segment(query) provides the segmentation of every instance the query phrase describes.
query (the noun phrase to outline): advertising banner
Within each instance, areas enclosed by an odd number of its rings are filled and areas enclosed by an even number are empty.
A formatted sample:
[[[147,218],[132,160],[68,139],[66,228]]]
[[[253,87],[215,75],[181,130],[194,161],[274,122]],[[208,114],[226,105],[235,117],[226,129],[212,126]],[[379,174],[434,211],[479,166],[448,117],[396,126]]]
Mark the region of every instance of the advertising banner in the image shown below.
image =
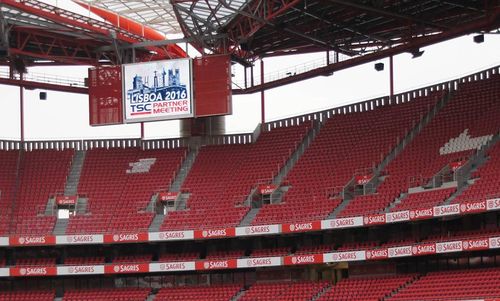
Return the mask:
[[[103,236],[102,234],[90,235],[83,234],[81,235],[66,235],[56,236],[56,245],[74,244],[78,245],[87,244],[102,244],[104,241]]]
[[[63,266],[57,267],[57,275],[91,275],[104,274],[104,265],[83,265],[81,266]]]
[[[356,217],[339,218],[335,219],[323,220],[321,222],[321,228],[324,229],[338,229],[343,228],[358,227],[363,226],[363,218],[362,216],[358,216]]]
[[[123,65],[123,94],[125,122],[128,123],[137,122],[186,118],[194,116],[193,108],[191,59],[178,59],[176,60],[166,60],[142,63],[127,64]]]
[[[148,233],[149,237],[148,241],[165,241],[186,240],[190,240],[194,239],[194,231],[192,230],[188,230],[186,231],[172,231],[154,232],[150,232]]]
[[[282,264],[282,258],[280,257],[264,257],[262,258],[256,258],[238,259],[237,262],[237,267],[240,268],[264,267],[279,266],[283,265]]]
[[[238,236],[250,236],[259,235],[276,234],[280,233],[280,225],[274,224],[276,225],[260,225],[256,226],[238,227],[235,230],[235,235]]]
[[[56,241],[55,236],[51,235],[43,236],[13,236],[9,238],[9,245],[12,246],[22,246],[43,245],[54,245]]]
[[[149,268],[150,272],[161,272],[182,271],[190,271],[195,270],[195,263],[196,262],[193,261],[189,262],[173,262],[155,263],[151,263]]]
[[[78,197],[76,196],[56,196],[56,203],[58,206],[75,205],[77,205],[76,204]]]
[[[160,202],[175,201],[179,195],[179,193],[177,192],[162,192],[158,194],[158,199]]]

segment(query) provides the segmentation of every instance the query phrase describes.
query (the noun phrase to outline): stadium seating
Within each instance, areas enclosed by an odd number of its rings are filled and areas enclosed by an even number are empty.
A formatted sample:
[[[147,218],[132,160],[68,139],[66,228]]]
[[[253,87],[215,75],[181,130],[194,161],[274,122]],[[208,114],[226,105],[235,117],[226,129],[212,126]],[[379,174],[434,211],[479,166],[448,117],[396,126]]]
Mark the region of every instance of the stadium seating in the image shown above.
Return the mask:
[[[125,149],[99,149],[87,151],[78,189],[78,193],[85,195],[89,198],[87,215],[76,216],[71,218],[66,232],[72,234],[113,232],[111,233],[135,232],[139,230],[147,231],[153,216],[152,212],[144,212],[154,193],[163,190],[167,189],[185,155],[186,149],[182,148],[169,150],[150,150],[144,151],[137,148],[129,148]]]
[[[281,256],[285,256],[290,254],[291,253],[291,249],[287,247],[284,247],[280,248],[272,248],[256,249],[252,252],[251,257],[262,257]]]
[[[16,266],[18,267],[39,266],[54,266],[56,263],[56,258],[42,258],[36,257],[38,258],[18,258],[16,261]]]
[[[0,212],[3,212],[0,215],[0,235],[8,233],[11,221],[12,199],[14,195],[16,180],[17,160],[19,155],[19,151],[0,151],[0,164],[2,167],[0,170]]]
[[[317,301],[340,301],[344,300],[355,301],[382,300],[387,297],[393,292],[411,281],[415,277],[412,275],[404,275],[400,276],[382,276],[366,278],[350,278],[344,279],[331,288],[332,289],[321,296]]]
[[[498,298],[500,295],[500,268],[490,268],[488,269],[466,270],[433,272],[421,277],[410,285],[398,291],[390,300],[398,301],[409,300],[459,300],[487,298]]]
[[[231,250],[229,251],[221,251],[209,252],[206,256],[205,258],[210,260],[217,259],[235,259],[243,257],[245,252],[242,250]]]
[[[436,102],[440,96],[439,92],[429,96],[419,97],[412,101],[397,105],[387,105],[375,110],[335,116],[326,121],[319,134],[286,178],[292,187],[284,196],[284,204],[268,205],[261,209],[253,224],[262,224],[286,222],[318,220],[324,218],[339,205],[342,200],[337,198],[329,199],[331,189],[343,186],[360,170],[366,170],[380,163],[383,158],[397,143],[423,116]]]
[[[318,254],[331,252],[334,248],[333,245],[317,245],[313,246],[306,246],[298,248],[294,253],[295,255],[314,254]]]
[[[64,260],[64,264],[67,265],[87,265],[104,264],[106,258],[102,257],[69,257]]]
[[[211,285],[209,286],[187,287],[164,288],[160,289],[154,300],[157,301],[184,300],[182,301],[197,301],[201,300],[212,301],[225,301],[230,300],[234,296],[241,290],[241,286],[237,285]]]
[[[76,290],[66,291],[64,294],[63,301],[82,301],[91,300],[114,301],[122,300],[139,301],[145,301],[149,294],[151,290],[148,288],[126,288],[118,289],[102,289]]]
[[[348,242],[343,244],[337,248],[337,251],[358,250],[361,250],[368,249],[376,247],[379,243],[376,241],[368,241],[366,242]]]
[[[415,193],[410,194],[403,199],[403,201],[392,208],[391,211],[397,211],[413,209],[418,209],[431,208],[441,203],[450,197],[456,190],[455,188],[446,188],[444,189],[440,189],[421,192]]]
[[[184,252],[180,253],[169,253],[161,254],[159,257],[159,261],[162,262],[172,262],[189,261],[198,260],[200,256],[198,253],[194,252]]]
[[[470,230],[466,230],[454,232],[450,232],[443,234],[434,234],[421,241],[426,242],[434,242],[454,240],[476,239],[483,238],[491,237],[496,235],[500,235],[500,230],[498,227],[492,229]]]
[[[254,187],[261,182],[268,183],[275,176],[291,154],[296,148],[310,128],[311,124],[307,122],[296,126],[278,128],[263,132],[254,144],[246,145],[236,145],[208,146],[202,147],[190,172],[183,185],[182,189],[191,193],[187,206],[188,210],[170,212],[161,228],[162,230],[205,229],[237,226],[249,209],[240,205]]]
[[[291,187],[284,195],[282,204],[265,204],[252,222],[252,225],[303,222],[326,218],[343,200],[335,193],[356,175],[371,176],[371,172],[401,139],[443,96],[444,91],[436,91],[400,104],[379,106],[375,110],[334,115],[325,122],[314,141],[295,165],[284,182]],[[386,209],[393,211],[435,206],[441,204],[456,192],[455,188],[438,189],[408,194],[396,204],[394,200],[411,187],[425,185],[438,172],[454,161],[467,160],[476,150],[498,133],[500,105],[496,100],[500,95],[500,76],[492,75],[490,79],[460,84],[447,103],[430,122],[383,171],[384,179],[374,194],[355,196],[335,217],[344,217],[379,213]],[[170,212],[161,226],[160,230],[210,229],[237,226],[250,208],[242,204],[256,184],[270,182],[313,126],[310,120],[299,125],[277,128],[262,133],[255,143],[203,146],[181,189],[190,193],[186,210]],[[79,195],[88,198],[87,213],[71,217],[65,234],[112,233],[130,233],[148,230],[154,214],[145,210],[154,192],[167,189],[186,154],[186,148],[144,151],[138,148],[94,149],[87,151],[78,188]],[[0,162],[4,168],[0,172],[0,232],[31,235],[52,233],[56,217],[45,209],[49,196],[63,191],[74,151],[35,150],[26,152],[12,151],[0,151]],[[500,146],[494,146],[488,152],[489,159],[479,170],[474,172],[475,182],[452,202],[457,203],[491,198],[500,195],[499,185],[500,179],[495,172],[500,166]],[[17,173],[19,177],[19,191],[15,192]]]
[[[497,116],[500,112],[500,103],[496,101],[500,95],[500,76],[492,76],[490,79],[462,84],[444,107],[420,133],[387,167],[385,173],[387,177],[377,190],[377,194],[354,198],[338,216],[343,217],[378,213],[388,206],[395,198],[412,186],[424,185],[438,172],[449,163],[471,156],[475,150],[471,147],[476,145],[471,143],[469,148],[459,147],[451,147],[450,150],[461,150],[456,152],[447,152],[440,155],[440,150],[452,139],[460,136],[466,129],[472,137],[490,136],[497,133],[499,128]],[[411,183],[410,178],[420,179],[418,183]],[[404,198],[399,206],[403,207],[406,202]],[[412,197],[408,200],[412,203]]]
[[[489,159],[486,164],[480,167],[478,171],[474,173],[475,180],[474,184],[470,186],[457,197],[453,201],[453,203],[459,203],[471,201],[477,202],[499,197],[500,197],[500,176],[498,172],[500,169],[500,144],[497,143],[489,150],[488,155]]]
[[[251,286],[239,300],[242,301],[253,301],[257,300],[262,301],[293,301],[291,300],[303,301],[310,300],[324,290],[328,286],[328,282],[310,282],[303,281],[299,282],[283,282],[261,283],[257,283]]]
[[[114,258],[112,262],[115,263],[148,263],[152,261],[152,255],[148,254],[150,255],[126,255],[118,256],[115,258]]]
[[[55,297],[55,292],[49,291],[27,291],[5,292],[1,292],[0,290],[0,301],[29,301],[33,300],[42,301],[53,301]]]
[[[45,216],[46,207],[50,196],[54,195],[63,191],[74,151],[72,150],[57,151],[51,150],[34,150],[23,153],[19,169],[19,188],[13,210],[14,214],[13,219],[13,224],[15,227],[12,232],[19,234],[46,234],[52,232],[56,219],[54,215]]]

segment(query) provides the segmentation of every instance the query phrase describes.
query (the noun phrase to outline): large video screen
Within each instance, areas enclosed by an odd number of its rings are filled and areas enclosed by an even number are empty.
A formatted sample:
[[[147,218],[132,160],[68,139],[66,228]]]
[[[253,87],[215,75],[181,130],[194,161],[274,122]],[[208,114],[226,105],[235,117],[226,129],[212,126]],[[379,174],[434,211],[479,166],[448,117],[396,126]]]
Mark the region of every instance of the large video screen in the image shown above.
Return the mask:
[[[123,85],[124,119],[126,123],[187,118],[194,116],[193,108],[192,79],[192,66],[191,59],[179,59],[175,60],[166,60],[143,63],[125,64],[122,71]]]

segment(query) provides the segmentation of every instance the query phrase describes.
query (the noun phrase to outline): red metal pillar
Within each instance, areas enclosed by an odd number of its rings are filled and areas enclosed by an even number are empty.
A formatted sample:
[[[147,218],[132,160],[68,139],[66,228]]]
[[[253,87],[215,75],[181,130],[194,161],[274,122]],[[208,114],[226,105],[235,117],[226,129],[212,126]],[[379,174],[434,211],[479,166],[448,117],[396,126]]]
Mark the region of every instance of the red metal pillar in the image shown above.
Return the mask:
[[[263,128],[265,121],[265,90],[263,89],[261,89],[261,125]],[[260,61],[260,69],[261,85],[263,88],[264,80],[264,63],[262,58]]]
[[[24,88],[21,84],[19,87],[20,87],[20,136],[21,146],[24,142],[24,98]],[[22,84],[23,79],[23,75],[24,74],[20,73],[20,80]]]
[[[392,54],[389,58],[389,64],[390,82],[390,101],[392,105],[394,94],[394,79],[393,61],[393,57]]]

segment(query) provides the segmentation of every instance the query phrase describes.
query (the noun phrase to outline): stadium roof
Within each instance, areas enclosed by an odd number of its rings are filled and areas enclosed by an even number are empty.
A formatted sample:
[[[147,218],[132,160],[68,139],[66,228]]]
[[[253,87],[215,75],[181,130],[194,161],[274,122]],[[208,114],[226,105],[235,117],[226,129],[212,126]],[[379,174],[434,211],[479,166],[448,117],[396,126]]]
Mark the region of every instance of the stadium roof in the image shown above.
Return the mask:
[[[106,9],[117,14],[139,22],[149,26],[164,34],[178,34],[182,33],[178,22],[169,0],[150,0],[146,1],[128,0],[82,0],[94,6]]]
[[[259,83],[233,90],[233,93],[251,93],[272,88],[322,75],[330,75],[336,71],[404,52],[419,54],[423,47],[467,34],[497,31],[500,27],[500,5],[498,1],[478,0],[465,1],[447,0],[349,0],[153,0],[146,1],[128,0],[82,0],[74,1],[82,5],[106,10],[112,18],[116,15],[142,24],[142,32],[132,30],[120,22],[100,21],[35,0],[0,0],[1,49],[8,48],[8,56],[0,56],[0,65],[19,58],[29,65],[49,63],[68,64],[118,64],[133,56],[139,61],[163,57],[180,57],[171,44],[178,41],[149,38],[144,35],[145,27],[150,27],[164,34],[173,33],[183,33],[185,38],[179,41],[188,41],[203,54],[230,54],[233,61],[248,67],[253,65],[256,59],[271,56],[316,52],[334,52],[334,56],[321,67]]]
[[[194,46],[207,49],[217,53],[229,52],[241,60],[249,62],[256,58],[277,55],[325,51],[333,51],[350,56],[359,56],[411,43],[416,38],[437,35],[446,36],[450,31],[468,28],[467,33],[489,29],[486,23],[492,28],[499,25],[498,16],[499,5],[496,1],[474,0],[473,1],[401,0],[297,0],[205,1],[172,0],[173,6],[185,36],[195,38]],[[213,39],[217,34],[227,35],[226,39]]]

